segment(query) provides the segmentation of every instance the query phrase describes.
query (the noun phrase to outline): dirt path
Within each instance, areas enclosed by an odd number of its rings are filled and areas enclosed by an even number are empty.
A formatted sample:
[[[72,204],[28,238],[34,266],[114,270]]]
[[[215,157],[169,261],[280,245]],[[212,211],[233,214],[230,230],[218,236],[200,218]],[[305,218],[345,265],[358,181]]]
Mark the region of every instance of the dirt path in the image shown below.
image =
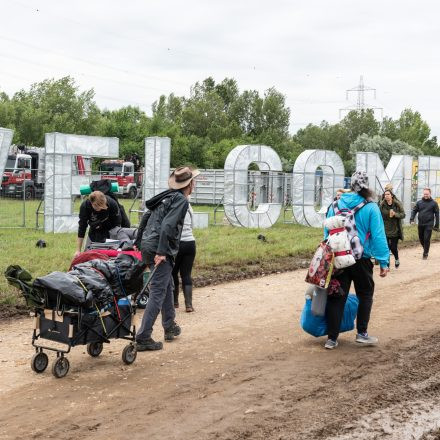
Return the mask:
[[[116,340],[106,347],[100,358],[92,359],[78,346],[69,355],[71,370],[66,378],[57,381],[48,371],[38,376],[30,370],[29,361],[33,353],[30,341],[32,322],[28,317],[0,326],[0,439],[36,438],[79,439],[284,439],[415,439],[430,440],[440,438],[440,244],[434,244],[428,261],[423,261],[418,247],[402,251],[401,268],[383,280],[376,276],[377,288],[370,330],[381,339],[378,347],[359,347],[354,342],[354,333],[342,334],[339,348],[333,352],[323,351],[324,338],[311,338],[299,328],[299,317],[304,301],[304,270],[199,289],[195,293],[196,314],[178,313],[178,321],[184,330],[180,339],[165,346],[163,351],[151,353],[139,353],[135,364],[128,367],[121,364],[120,355],[124,343]],[[156,325],[156,338],[162,339],[160,326]]]

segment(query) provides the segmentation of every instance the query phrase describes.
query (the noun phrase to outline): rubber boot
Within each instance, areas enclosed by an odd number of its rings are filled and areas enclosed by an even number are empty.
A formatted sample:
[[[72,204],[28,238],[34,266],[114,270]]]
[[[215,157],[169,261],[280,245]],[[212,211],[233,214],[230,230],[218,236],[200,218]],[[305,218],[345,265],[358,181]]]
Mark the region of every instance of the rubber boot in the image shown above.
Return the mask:
[[[179,287],[180,286],[176,285],[174,287],[174,306],[175,308],[179,308],[179,298],[178,300],[179,294]]]
[[[185,302],[186,312],[192,312],[195,310],[194,309],[192,305],[192,285],[184,285],[183,287],[182,285],[184,296]]]

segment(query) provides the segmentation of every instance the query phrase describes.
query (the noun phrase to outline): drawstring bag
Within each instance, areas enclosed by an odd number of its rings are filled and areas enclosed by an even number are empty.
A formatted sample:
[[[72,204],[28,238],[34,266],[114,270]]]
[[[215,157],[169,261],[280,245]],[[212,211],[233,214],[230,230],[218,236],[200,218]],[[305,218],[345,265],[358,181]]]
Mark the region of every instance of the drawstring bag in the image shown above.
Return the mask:
[[[322,241],[318,247],[311,261],[306,277],[305,282],[315,285],[322,288],[327,288],[331,278],[333,272],[334,264],[334,254],[332,250],[326,241]]]

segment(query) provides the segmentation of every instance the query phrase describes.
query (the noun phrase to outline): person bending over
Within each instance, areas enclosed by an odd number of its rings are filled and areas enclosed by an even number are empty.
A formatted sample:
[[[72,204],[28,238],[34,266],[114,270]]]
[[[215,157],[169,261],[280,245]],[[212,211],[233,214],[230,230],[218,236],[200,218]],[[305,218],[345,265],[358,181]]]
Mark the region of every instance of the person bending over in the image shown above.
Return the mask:
[[[84,200],[80,206],[79,221],[77,244],[77,249],[74,256],[77,257],[81,252],[84,239],[87,228],[89,225],[89,230],[87,242],[105,242],[109,235],[109,231],[113,228],[121,225],[121,214],[117,202],[105,195],[100,191],[94,191],[89,195],[88,199]],[[88,244],[85,245],[87,249]]]

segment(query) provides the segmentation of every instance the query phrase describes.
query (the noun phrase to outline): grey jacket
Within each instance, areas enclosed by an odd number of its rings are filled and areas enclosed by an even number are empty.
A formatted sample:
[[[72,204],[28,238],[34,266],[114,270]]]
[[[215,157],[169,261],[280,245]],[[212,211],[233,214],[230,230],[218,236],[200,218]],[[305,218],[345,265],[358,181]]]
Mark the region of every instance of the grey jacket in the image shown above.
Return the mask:
[[[136,241],[136,246],[141,249],[144,259],[147,259],[147,256],[164,255],[174,258],[178,252],[180,238],[184,220],[188,207],[188,201],[181,191],[177,190],[167,190],[155,196],[146,202],[147,211],[142,218],[140,223]]]

